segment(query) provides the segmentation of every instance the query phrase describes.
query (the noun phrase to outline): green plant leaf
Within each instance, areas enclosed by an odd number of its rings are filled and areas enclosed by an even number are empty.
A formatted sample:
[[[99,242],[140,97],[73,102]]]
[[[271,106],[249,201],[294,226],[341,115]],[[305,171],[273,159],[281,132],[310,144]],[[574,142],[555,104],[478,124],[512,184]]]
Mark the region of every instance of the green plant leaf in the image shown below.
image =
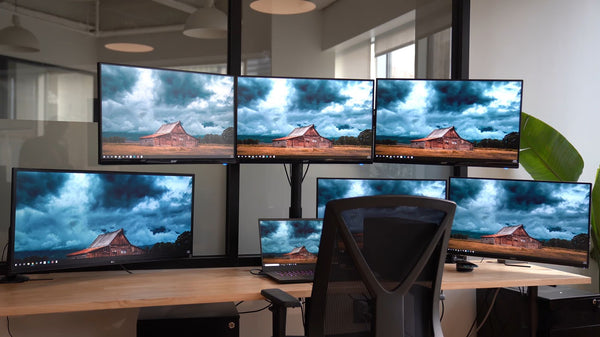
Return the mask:
[[[593,245],[590,256],[598,263],[600,268],[600,167],[597,171],[595,181],[593,186],[591,200],[592,200],[591,215],[591,233],[590,233]]]
[[[528,173],[536,180],[563,181],[577,181],[583,170],[584,164],[583,159],[579,153],[568,140],[552,127],[540,120],[525,113],[521,113],[521,132],[519,162]]]

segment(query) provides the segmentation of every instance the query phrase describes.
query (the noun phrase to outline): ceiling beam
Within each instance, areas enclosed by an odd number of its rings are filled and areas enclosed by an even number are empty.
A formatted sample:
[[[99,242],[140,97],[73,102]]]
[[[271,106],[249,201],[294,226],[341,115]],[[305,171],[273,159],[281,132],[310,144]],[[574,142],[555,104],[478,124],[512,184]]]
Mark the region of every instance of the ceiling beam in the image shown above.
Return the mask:
[[[155,2],[184,12],[190,14],[196,11],[198,9],[185,3],[184,3],[177,0],[152,0]]]
[[[71,30],[82,33],[90,35],[94,35],[95,28],[94,25],[91,25],[80,22],[67,19],[43,12],[20,7],[15,8],[14,5],[10,5],[4,2],[0,2],[0,10],[4,10],[16,15],[21,16],[32,18],[43,21],[58,25]]]

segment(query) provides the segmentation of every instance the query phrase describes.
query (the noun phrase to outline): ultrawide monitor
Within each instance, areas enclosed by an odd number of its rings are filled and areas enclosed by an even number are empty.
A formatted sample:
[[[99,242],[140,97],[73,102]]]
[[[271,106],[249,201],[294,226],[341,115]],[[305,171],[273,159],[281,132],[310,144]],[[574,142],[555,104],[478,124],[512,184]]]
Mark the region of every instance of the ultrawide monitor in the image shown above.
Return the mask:
[[[521,103],[522,99],[522,80],[424,80],[402,79],[377,79],[376,92],[376,119],[375,162],[468,166],[518,167],[519,159]]]
[[[248,77],[237,78],[237,158],[243,162],[287,163],[300,162],[339,162],[372,163],[373,147],[373,80],[299,78],[265,77]]]
[[[583,267],[588,267],[590,216],[591,184],[584,183],[557,182],[521,180],[470,178],[450,178],[449,189],[449,199],[457,203],[457,207],[449,243],[449,253],[512,260],[536,262]]]
[[[192,163],[222,163],[235,162],[235,111],[234,92],[235,80],[233,76],[177,70],[99,63],[98,68],[98,81],[100,108],[99,127],[99,164]]]
[[[324,218],[325,208],[327,202],[338,199],[364,196],[385,195],[409,195],[433,197],[442,199],[446,199],[447,180],[423,179],[386,179],[354,178],[317,178],[317,217]]]
[[[188,257],[191,253],[192,241],[194,176],[181,174],[137,173],[99,171],[85,171],[13,169],[11,221],[9,244],[9,269],[11,273],[27,273],[84,267],[122,264]]]

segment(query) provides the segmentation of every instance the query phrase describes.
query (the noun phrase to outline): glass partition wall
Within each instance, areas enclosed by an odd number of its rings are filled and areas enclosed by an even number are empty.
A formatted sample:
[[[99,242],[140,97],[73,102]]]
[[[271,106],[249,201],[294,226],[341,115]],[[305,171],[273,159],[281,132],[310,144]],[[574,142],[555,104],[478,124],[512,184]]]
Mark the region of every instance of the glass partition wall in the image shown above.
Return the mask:
[[[196,174],[194,236],[194,255],[199,264],[255,263],[258,250],[257,217],[281,217],[287,215],[291,196],[285,169],[281,164],[236,164],[225,166],[218,164],[186,165],[98,165],[96,62],[103,62],[216,73],[269,76],[360,78],[393,77],[450,78],[451,18],[452,2],[428,0],[402,2],[391,0],[379,1],[377,6],[365,1],[316,0],[317,9],[307,13],[294,15],[274,15],[253,11],[249,5],[251,0],[99,1],[79,1],[43,2],[6,0],[0,3],[0,28],[10,25],[12,14],[19,16],[22,26],[32,32],[39,41],[39,52],[25,53],[0,49],[0,215],[0,246],[4,247],[8,239],[11,173],[12,167],[94,169],[104,170],[191,173]],[[314,216],[314,183],[317,176],[346,177],[443,178],[448,175],[447,168],[387,164],[357,165],[306,165],[301,203],[306,217]],[[193,16],[206,10],[220,18],[220,31],[210,37],[195,30]]]

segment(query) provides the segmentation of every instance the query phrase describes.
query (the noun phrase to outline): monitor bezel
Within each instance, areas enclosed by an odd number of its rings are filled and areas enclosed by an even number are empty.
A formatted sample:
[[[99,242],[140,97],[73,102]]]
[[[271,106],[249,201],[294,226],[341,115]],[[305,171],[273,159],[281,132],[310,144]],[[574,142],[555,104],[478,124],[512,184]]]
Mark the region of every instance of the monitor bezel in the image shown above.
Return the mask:
[[[104,268],[129,266],[127,268],[144,265],[146,269],[148,264],[158,263],[168,261],[179,261],[186,260],[193,256],[193,240],[187,255],[179,257],[173,256],[157,256],[141,258],[134,256],[128,256],[124,258],[91,259],[88,261],[85,259],[78,259],[76,264],[50,264],[33,269],[25,267],[19,267],[15,266],[15,234],[16,230],[15,226],[16,208],[15,196],[17,187],[15,183],[18,172],[39,172],[107,174],[149,175],[160,176],[181,176],[190,177],[192,182],[192,191],[190,229],[190,234],[193,238],[194,230],[194,222],[195,174],[189,173],[140,172],[122,171],[92,170],[60,169],[47,169],[12,167],[11,194],[11,204],[9,230],[9,234],[7,246],[7,275],[28,274],[32,274],[48,272],[57,272],[75,270],[104,270]]]
[[[318,216],[319,214],[319,192],[318,194],[319,186],[319,181],[324,180],[357,180],[366,181],[371,180],[371,181],[375,180],[406,181],[419,181],[428,182],[426,181],[435,182],[445,182],[445,199],[448,195],[449,184],[448,179],[424,178],[423,179],[417,178],[383,178],[369,177],[365,178],[349,177],[317,177],[315,181],[316,181],[315,192],[315,215]]]
[[[305,80],[320,80],[370,82],[372,87],[371,114],[371,129],[372,135],[369,158],[347,157],[341,157],[337,156],[333,157],[317,156],[292,156],[272,158],[261,158],[259,154],[254,158],[249,158],[241,155],[236,151],[236,158],[239,163],[282,164],[320,164],[324,163],[337,164],[372,164],[373,162],[375,151],[374,143],[375,139],[375,80],[371,79],[347,78],[335,78],[331,77],[327,78],[311,77],[281,76],[242,75],[236,77],[236,145],[239,150],[238,137],[238,126],[239,122],[238,113],[239,108],[237,94],[238,82],[240,78],[251,78]]]
[[[588,268],[590,261],[591,235],[591,219],[592,195],[591,197],[592,184],[587,182],[572,182],[560,181],[538,180],[499,178],[467,177],[450,177],[449,179],[447,192],[448,200],[451,200],[450,195],[452,187],[452,181],[459,179],[479,180],[502,181],[530,182],[537,183],[575,184],[587,186],[589,190],[588,221],[588,247],[585,264],[576,263],[571,260],[563,260],[548,258],[538,258],[524,255],[508,254],[498,254],[491,252],[473,251],[461,249],[450,248],[446,249],[449,255],[462,256],[468,256],[497,259],[500,262],[505,261],[509,261],[531,263],[541,263],[582,268]],[[451,228],[451,235],[454,233]]]
[[[156,164],[232,164],[237,163],[237,143],[235,135],[237,134],[237,82],[236,77],[232,75],[176,69],[163,68],[106,62],[97,62],[97,86],[98,96],[96,110],[97,108],[98,140],[98,164],[103,165],[133,165]],[[232,152],[232,157],[226,156],[204,157],[187,156],[175,155],[171,157],[157,158],[104,158],[103,152],[102,129],[102,118],[103,114],[102,101],[102,75],[101,68],[103,65],[127,67],[132,68],[167,71],[183,73],[191,73],[195,74],[228,77],[232,79],[233,87],[233,128],[234,138]]]
[[[457,166],[463,166],[509,168],[518,168],[520,159],[521,125],[523,98],[523,79],[430,79],[426,79],[420,78],[416,79],[404,78],[377,78],[376,81],[375,105],[374,158],[373,162],[386,163],[413,164],[430,165]],[[391,158],[378,156],[377,151],[377,113],[378,99],[377,90],[379,81],[415,81],[440,82],[445,81],[468,82],[519,82],[521,87],[518,134],[519,132],[519,146],[517,150],[517,156],[516,160],[500,160],[478,159],[439,157],[431,156],[415,158]]]

